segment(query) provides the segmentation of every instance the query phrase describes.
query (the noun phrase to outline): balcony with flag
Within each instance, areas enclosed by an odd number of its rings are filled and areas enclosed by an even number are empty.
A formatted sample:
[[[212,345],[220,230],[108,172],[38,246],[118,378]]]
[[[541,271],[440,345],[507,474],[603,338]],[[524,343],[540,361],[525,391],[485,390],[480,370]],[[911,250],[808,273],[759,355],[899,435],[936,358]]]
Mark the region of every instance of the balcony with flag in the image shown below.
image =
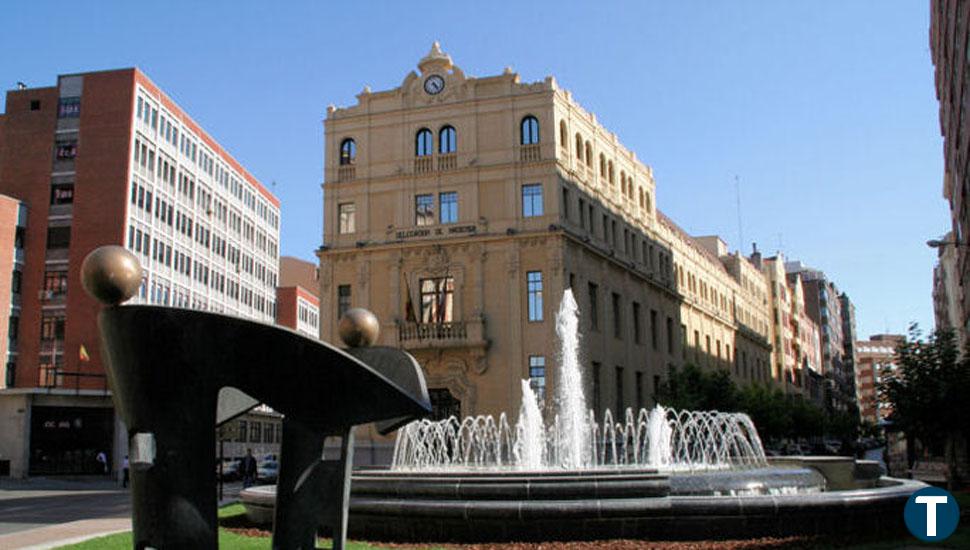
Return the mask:
[[[456,319],[454,303],[454,278],[446,274],[442,277],[424,278],[419,281],[419,302],[415,306],[409,282],[406,287],[405,320],[398,323],[398,343],[403,349],[412,350],[435,348],[475,347],[486,348],[488,344],[485,334],[485,324],[482,318],[468,320]]]

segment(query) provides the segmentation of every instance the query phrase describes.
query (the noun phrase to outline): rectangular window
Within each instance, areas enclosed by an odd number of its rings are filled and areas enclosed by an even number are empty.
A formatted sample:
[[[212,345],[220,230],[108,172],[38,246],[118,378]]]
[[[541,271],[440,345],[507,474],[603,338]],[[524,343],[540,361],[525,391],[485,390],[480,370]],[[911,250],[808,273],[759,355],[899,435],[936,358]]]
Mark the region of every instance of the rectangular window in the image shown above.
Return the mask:
[[[64,333],[65,317],[61,316],[45,316],[42,317],[41,336],[41,341],[63,341]]]
[[[569,191],[565,186],[562,190],[562,215],[565,220],[570,220],[570,196]]]
[[[81,97],[67,97],[65,98],[60,98],[58,110],[58,118],[77,118],[80,114],[80,105]]]
[[[651,309],[650,316],[651,345],[654,350],[657,350],[659,345],[658,343],[659,337],[658,328],[658,322],[657,317],[658,315],[656,310]]]
[[[541,409],[546,393],[545,362],[545,356],[529,356],[529,382],[532,389],[540,403]]]
[[[535,217],[543,215],[542,184],[528,184],[522,186],[522,211],[523,217]]]
[[[51,205],[73,204],[73,195],[74,187],[73,182],[69,184],[56,184],[51,187]]]
[[[355,232],[355,203],[344,203],[339,205],[338,206],[338,215],[339,221],[338,234],[349,234]]]
[[[47,234],[47,249],[59,249],[69,247],[70,241],[71,230],[70,226],[58,226],[56,227],[49,227]]]
[[[238,423],[237,442],[247,442],[247,437],[248,423],[244,420],[240,420]]]
[[[592,283],[588,283],[589,310],[590,328],[595,331],[598,330],[598,307],[597,298],[598,288],[596,284]]]
[[[594,414],[598,415],[601,413],[600,388],[601,365],[597,362],[592,362],[592,405]]]
[[[458,220],[458,203],[457,192],[447,192],[439,194],[440,210],[440,223],[445,224],[456,223]]]
[[[75,158],[77,154],[77,142],[75,139],[70,141],[58,141],[56,145],[56,150],[55,154],[58,161],[65,160],[71,160]]]
[[[643,372],[635,372],[635,404],[637,411],[642,410],[645,406],[643,399]]]
[[[250,431],[249,438],[251,442],[259,442],[261,438],[262,424],[256,421],[250,422]]]
[[[345,312],[351,308],[351,285],[338,285],[338,294],[337,298],[338,306],[337,316],[338,320],[343,316]]]
[[[527,275],[528,309],[528,321],[543,321],[543,290],[542,273],[538,271],[529,271]]]
[[[614,418],[618,420],[623,417],[624,406],[623,383],[624,371],[623,367],[617,366],[615,368],[615,413]]]
[[[434,205],[434,197],[430,194],[415,195],[415,224],[418,226],[429,226],[435,224]]]
[[[673,326],[673,322],[672,318],[668,316],[666,320],[666,326],[667,346],[669,355],[674,353],[674,341]]]
[[[641,317],[640,304],[634,301],[632,304],[633,330],[634,334],[634,340],[636,344],[640,344],[642,341],[641,328]]]
[[[447,277],[420,279],[420,295],[421,323],[447,323],[453,321],[453,307],[454,285],[453,277]]]
[[[49,271],[45,273],[43,289],[45,293],[50,293],[51,296],[64,295],[67,291],[68,277],[66,271]]]
[[[578,201],[579,219],[580,225],[583,229],[587,229],[586,214],[585,201],[581,197]]]
[[[622,314],[620,308],[620,295],[617,293],[612,293],[611,299],[612,305],[614,337],[619,339],[622,338]]]

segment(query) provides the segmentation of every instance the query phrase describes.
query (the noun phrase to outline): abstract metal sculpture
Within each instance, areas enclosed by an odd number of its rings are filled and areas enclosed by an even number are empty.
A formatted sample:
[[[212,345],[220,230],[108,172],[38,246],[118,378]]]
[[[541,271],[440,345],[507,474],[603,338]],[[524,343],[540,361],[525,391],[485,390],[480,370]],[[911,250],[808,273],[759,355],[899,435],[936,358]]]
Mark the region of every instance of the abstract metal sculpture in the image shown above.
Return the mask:
[[[411,355],[392,348],[360,348],[344,351],[284,328],[212,313],[155,306],[121,306],[141,284],[141,269],[135,256],[122,247],[102,247],[89,254],[82,267],[83,286],[105,306],[99,317],[103,353],[115,405],[128,430],[133,504],[133,541],[135,548],[215,548],[217,544],[215,457],[215,427],[220,389],[234,388],[284,414],[274,548],[313,548],[320,521],[333,527],[334,548],[344,547],[352,449],[352,427],[367,422],[386,421],[378,427],[388,430],[431,411],[421,369]],[[345,332],[351,342],[366,344],[377,338],[369,327],[350,320]],[[324,437],[341,436],[341,458],[335,462],[322,460]],[[358,312],[354,318],[377,322]]]

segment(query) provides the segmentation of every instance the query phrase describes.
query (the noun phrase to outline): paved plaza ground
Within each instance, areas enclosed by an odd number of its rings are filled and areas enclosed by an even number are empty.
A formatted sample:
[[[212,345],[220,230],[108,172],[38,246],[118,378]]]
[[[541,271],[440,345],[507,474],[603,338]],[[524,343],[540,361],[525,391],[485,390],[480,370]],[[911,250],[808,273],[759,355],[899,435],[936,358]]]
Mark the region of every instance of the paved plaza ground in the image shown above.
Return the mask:
[[[86,539],[94,535],[131,530],[129,493],[116,482],[102,477],[76,479],[34,478],[23,480],[0,479],[0,549],[23,548],[51,548],[68,542]],[[240,482],[225,485],[224,502],[235,500],[241,487]]]

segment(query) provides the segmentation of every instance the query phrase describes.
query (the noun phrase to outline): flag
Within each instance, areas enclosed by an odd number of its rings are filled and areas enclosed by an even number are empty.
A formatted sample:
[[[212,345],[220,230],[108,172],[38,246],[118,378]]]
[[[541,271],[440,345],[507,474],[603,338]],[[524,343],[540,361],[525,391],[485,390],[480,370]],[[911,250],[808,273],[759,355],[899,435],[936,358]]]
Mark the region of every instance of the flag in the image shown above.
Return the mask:
[[[448,319],[447,313],[449,284],[450,278],[450,268],[446,268],[446,272],[444,277],[438,280],[437,289],[437,300],[436,323],[440,325],[445,323]]]
[[[88,362],[90,361],[90,357],[84,345],[82,344],[79,349],[79,360],[82,362]]]
[[[406,293],[407,295],[405,307],[406,311],[405,314],[406,318],[406,322],[411,323],[417,323],[417,317],[415,312],[414,305],[412,298],[411,290],[409,284],[409,278],[405,275]]]

